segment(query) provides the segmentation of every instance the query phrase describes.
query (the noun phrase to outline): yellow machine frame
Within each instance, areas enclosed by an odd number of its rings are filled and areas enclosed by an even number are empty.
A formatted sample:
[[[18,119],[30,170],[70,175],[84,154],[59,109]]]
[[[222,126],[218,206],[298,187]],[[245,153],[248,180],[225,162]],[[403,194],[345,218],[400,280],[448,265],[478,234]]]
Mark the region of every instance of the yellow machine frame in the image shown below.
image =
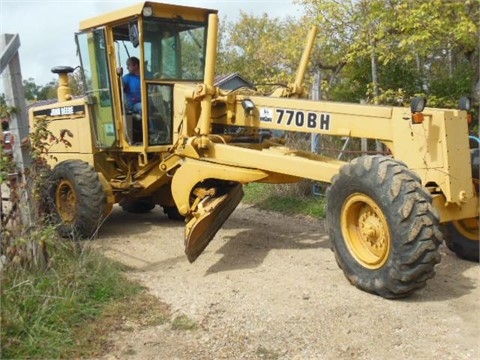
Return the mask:
[[[475,190],[468,137],[467,111],[425,108],[418,113],[409,108],[352,104],[306,100],[302,83],[316,34],[315,27],[311,30],[294,82],[268,96],[260,96],[250,89],[224,91],[214,85],[218,24],[218,16],[215,10],[146,2],[81,22],[80,31],[86,33],[100,29],[104,30],[116,141],[109,147],[96,145],[96,124],[101,116],[93,110],[97,101],[94,95],[74,100],[66,86],[59,88],[59,103],[32,109],[30,113],[31,126],[39,119],[51,120],[50,129],[54,134],[68,128],[72,135],[70,148],[65,149],[60,143],[51,149],[60,162],[76,159],[88,163],[97,174],[106,196],[105,216],[115,203],[152,198],[163,206],[174,206],[186,220],[186,251],[190,261],[194,261],[241,200],[241,185],[252,182],[285,183],[308,179],[330,183],[349,163],[308,152],[288,148],[280,141],[274,139],[260,143],[238,143],[234,136],[213,130],[233,126],[256,130],[267,129],[360,138],[376,139],[386,147],[392,156],[377,160],[408,175],[424,195],[418,201],[429,196],[438,215],[429,215],[437,224],[476,219],[479,215],[478,194]],[[145,8],[160,19],[204,22],[208,27],[205,50],[205,69],[202,83],[156,79],[148,80],[150,84],[171,86],[173,90],[172,143],[152,146],[146,141],[134,144],[128,138],[118,69],[121,65],[116,57],[113,28],[128,21],[136,22],[142,30]],[[375,266],[370,268],[376,271],[388,266],[395,239],[394,230],[385,225],[390,220],[370,197],[357,192],[346,203],[344,210],[353,212],[343,222],[358,215],[366,227],[353,237],[349,250],[361,246],[359,263],[369,268],[368,261],[362,262],[362,255],[370,252],[375,236],[388,242]],[[372,289],[366,285],[358,286],[386,297],[402,296],[412,291],[412,287],[385,293],[383,289]],[[145,72],[143,35],[139,32],[140,68]],[[143,118],[143,139],[148,139],[147,121]],[[343,224],[343,237],[347,236],[351,225]],[[146,85],[142,85],[142,98],[147,99]],[[435,229],[435,247],[441,237]],[[143,102],[143,114],[147,113],[147,105]],[[370,210],[361,210],[358,202]],[[370,167],[368,158],[362,166]],[[438,262],[436,257],[430,263]]]

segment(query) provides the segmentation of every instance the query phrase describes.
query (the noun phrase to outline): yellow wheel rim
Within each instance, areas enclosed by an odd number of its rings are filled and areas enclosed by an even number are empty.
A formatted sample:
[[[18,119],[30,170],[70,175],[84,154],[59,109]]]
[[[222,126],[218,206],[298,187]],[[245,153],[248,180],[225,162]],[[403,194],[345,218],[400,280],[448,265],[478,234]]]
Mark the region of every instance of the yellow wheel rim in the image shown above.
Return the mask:
[[[62,180],[58,185],[55,198],[57,211],[61,218],[63,222],[67,223],[71,223],[75,220],[76,212],[77,197],[74,188],[68,180]]]
[[[391,240],[389,228],[385,217],[379,206],[369,197],[360,193],[354,193],[348,197],[343,206],[341,220],[342,232],[348,249],[353,257],[363,266],[370,269],[379,269],[384,265],[388,258],[391,246]]]
[[[471,240],[475,241],[479,241],[479,219],[477,218],[468,218],[470,219],[466,219],[452,222],[457,231],[463,236]]]

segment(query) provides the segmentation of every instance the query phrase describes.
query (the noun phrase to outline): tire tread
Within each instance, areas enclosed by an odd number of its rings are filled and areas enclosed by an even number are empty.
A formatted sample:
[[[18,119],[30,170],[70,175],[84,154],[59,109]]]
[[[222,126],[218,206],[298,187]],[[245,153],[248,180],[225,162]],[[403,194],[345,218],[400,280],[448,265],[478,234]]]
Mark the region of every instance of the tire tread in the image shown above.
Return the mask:
[[[437,229],[439,225],[439,218],[431,203],[431,197],[423,188],[419,182],[419,178],[402,163],[382,155],[360,157],[345,165],[333,179],[327,195],[327,212],[329,232],[337,262],[351,283],[361,289],[388,298],[394,298],[407,296],[426,285],[426,281],[435,275],[434,266],[440,262],[438,247],[442,240],[442,234]],[[344,200],[348,195],[348,191],[353,192],[362,190],[378,203],[386,216],[391,230],[392,244],[389,259],[380,269],[370,270],[363,267],[352,257],[344,242],[338,215]]]

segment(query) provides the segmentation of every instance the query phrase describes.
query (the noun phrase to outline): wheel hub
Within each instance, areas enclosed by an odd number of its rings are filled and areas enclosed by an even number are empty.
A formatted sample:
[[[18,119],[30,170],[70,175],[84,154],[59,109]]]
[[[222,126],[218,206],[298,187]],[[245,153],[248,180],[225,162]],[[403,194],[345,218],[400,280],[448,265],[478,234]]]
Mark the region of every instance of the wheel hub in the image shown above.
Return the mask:
[[[471,219],[467,219],[456,221],[453,222],[453,223],[458,232],[462,235],[468,239],[475,241],[479,241],[479,219],[477,218],[469,218]]]
[[[76,214],[76,209],[77,199],[75,191],[71,183],[67,180],[62,180],[58,185],[56,193],[56,206],[58,213],[64,223],[71,223],[75,220]]]
[[[383,266],[388,258],[390,250],[390,238],[388,224],[382,211],[373,199],[363,194],[355,193],[350,196],[346,201],[343,207],[342,214],[342,230],[348,249],[354,258],[363,266],[372,269],[377,269]]]
[[[365,211],[359,218],[359,230],[362,237],[365,242],[370,248],[371,251],[377,253],[381,254],[385,245],[386,239],[385,241],[386,236],[381,221],[378,217],[375,212],[369,211]]]

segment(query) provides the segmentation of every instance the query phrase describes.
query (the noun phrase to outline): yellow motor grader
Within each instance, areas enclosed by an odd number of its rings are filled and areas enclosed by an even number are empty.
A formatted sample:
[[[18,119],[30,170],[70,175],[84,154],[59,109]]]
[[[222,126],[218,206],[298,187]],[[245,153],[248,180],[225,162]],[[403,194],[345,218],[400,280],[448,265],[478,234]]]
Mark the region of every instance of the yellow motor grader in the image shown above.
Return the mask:
[[[58,102],[29,110],[30,126],[43,119],[53,134],[68,133],[71,146],[55,145],[50,151],[59,161],[52,164],[48,197],[51,201],[51,212],[63,236],[92,237],[115,203],[132,212],[147,212],[159,204],[169,217],[185,220],[185,252],[190,262],[195,261],[242,199],[242,186],[251,182],[291,183],[306,179],[331,183],[327,193],[328,231],[337,261],[350,282],[361,289],[388,298],[404,297],[426,285],[426,281],[434,276],[434,267],[440,260],[438,248],[444,237],[449,247],[461,257],[478,260],[478,154],[469,148],[466,103],[463,110],[427,108],[423,99],[415,98],[410,108],[364,105],[306,100],[302,84],[315,36],[315,28],[310,32],[295,80],[292,84],[276,89],[270,96],[262,96],[250,88],[223,90],[214,84],[218,23],[217,10],[146,2],[81,22],[76,40],[86,90],[83,97],[74,99],[68,86],[68,74],[75,69],[64,65],[51,70],[59,75]],[[286,147],[283,141],[274,138],[258,142],[260,129],[266,129],[373,139],[382,143],[391,155],[362,156],[348,162]],[[126,106],[123,67],[132,56],[139,59],[141,111],[134,112]],[[232,126],[247,129],[240,134],[227,130]],[[475,179],[471,167],[476,164]]]

